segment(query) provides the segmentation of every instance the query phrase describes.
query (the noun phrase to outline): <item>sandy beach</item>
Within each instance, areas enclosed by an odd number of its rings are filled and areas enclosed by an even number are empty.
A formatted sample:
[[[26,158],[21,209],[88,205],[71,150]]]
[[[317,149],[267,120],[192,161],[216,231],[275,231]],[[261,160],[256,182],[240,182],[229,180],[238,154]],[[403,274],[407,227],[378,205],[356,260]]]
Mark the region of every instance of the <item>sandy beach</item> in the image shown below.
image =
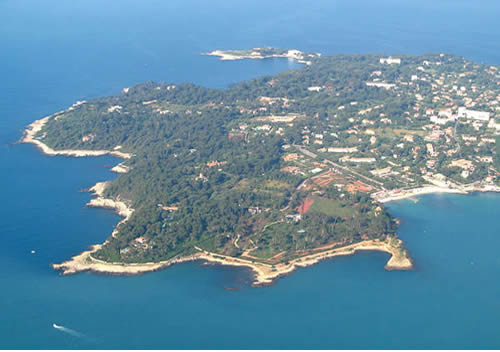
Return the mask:
[[[388,191],[378,192],[370,195],[375,199],[381,203],[385,203],[398,200],[407,199],[426,194],[441,193],[463,194],[464,195],[468,194],[472,192],[500,192],[500,187],[493,185],[468,185],[458,188],[441,187],[437,186],[430,185],[421,187],[407,190],[402,190],[397,193],[393,191]]]
[[[381,203],[385,203],[398,200],[410,198],[426,194],[437,193],[447,193],[466,194],[469,192],[457,189],[434,186],[423,186],[423,187],[406,190],[402,190],[398,193],[393,192],[389,191],[385,192],[379,192],[371,195],[372,197]]]

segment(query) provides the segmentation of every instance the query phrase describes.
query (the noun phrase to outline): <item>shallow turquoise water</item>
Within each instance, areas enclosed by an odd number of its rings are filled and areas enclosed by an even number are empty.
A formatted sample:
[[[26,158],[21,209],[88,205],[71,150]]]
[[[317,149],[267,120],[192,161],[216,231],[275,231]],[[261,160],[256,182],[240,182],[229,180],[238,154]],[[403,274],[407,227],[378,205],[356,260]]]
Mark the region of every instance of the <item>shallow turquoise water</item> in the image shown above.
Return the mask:
[[[369,253],[326,261],[312,267],[301,269],[270,287],[251,289],[247,270],[189,263],[139,277],[113,277],[85,274],[62,278],[49,267],[85,249],[88,245],[104,241],[120,218],[108,211],[83,208],[90,195],[78,191],[114,176],[106,167],[119,161],[109,157],[79,159],[42,156],[32,145],[13,145],[27,123],[68,106],[77,100],[118,93],[122,88],[145,80],[189,81],[220,88],[238,81],[299,66],[286,60],[224,62],[197,54],[210,50],[264,46],[290,47],[333,54],[362,52],[401,53],[450,52],[488,63],[500,64],[498,16],[500,5],[493,1],[480,2],[483,7],[468,1],[433,1],[405,2],[384,0],[373,5],[371,1],[266,2],[254,1],[235,10],[233,2],[218,0],[206,5],[205,1],[107,1],[105,6],[99,0],[56,1],[0,0],[0,158],[2,187],[0,209],[0,347],[11,348],[499,348],[500,286],[496,279],[500,271],[499,234],[500,195],[432,195],[422,197],[418,203],[403,201],[389,204],[391,211],[404,222],[399,231],[416,263],[415,272],[387,272],[382,269],[389,256],[381,253]],[[72,329],[75,333],[53,329],[53,323]],[[237,291],[227,291],[223,287],[238,287]]]

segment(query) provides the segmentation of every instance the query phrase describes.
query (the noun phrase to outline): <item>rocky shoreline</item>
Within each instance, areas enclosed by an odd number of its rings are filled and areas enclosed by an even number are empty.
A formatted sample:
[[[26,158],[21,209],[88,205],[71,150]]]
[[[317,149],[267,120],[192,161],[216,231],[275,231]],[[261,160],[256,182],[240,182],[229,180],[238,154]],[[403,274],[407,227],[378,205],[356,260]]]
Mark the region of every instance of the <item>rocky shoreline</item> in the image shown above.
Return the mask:
[[[91,207],[112,209],[116,211],[116,213],[124,218],[120,223],[124,222],[129,219],[135,209],[130,208],[127,204],[119,199],[115,200],[108,198],[104,198],[103,195],[105,189],[110,181],[104,182],[99,182],[95,184],[95,185],[88,189],[88,191],[94,194],[92,195],[97,197],[92,199],[87,203],[87,207]]]
[[[51,115],[41,119],[33,122],[28,127],[24,132],[24,136],[20,143],[29,143],[34,144],[41,150],[43,154],[52,156],[61,155],[75,157],[97,156],[110,155],[118,157],[124,159],[128,159],[132,157],[132,155],[128,153],[121,152],[117,150],[75,150],[71,149],[63,150],[55,150],[45,144],[39,140],[35,138],[36,134],[41,131],[44,126],[51,118],[56,116],[57,114]]]
[[[215,50],[211,52],[207,53],[202,53],[202,55],[219,57],[220,60],[225,61],[230,61],[248,59],[256,59],[279,58],[286,58],[295,60],[299,63],[311,66],[312,62],[304,59],[304,53],[298,50],[289,50],[285,53],[281,54],[277,54],[263,55],[259,52],[259,48],[254,48],[252,53],[245,55],[235,55],[233,51]],[[320,54],[314,54],[319,55]]]
[[[93,258],[91,254],[100,249],[102,245],[93,246],[90,250],[82,253],[61,264],[54,264],[52,268],[62,271],[63,276],[86,271],[90,272],[115,275],[136,275],[159,270],[175,264],[200,260],[210,263],[222,265],[248,267],[253,272],[253,280],[252,285],[255,287],[273,284],[279,278],[290,274],[299,268],[314,265],[321,261],[339,256],[353,255],[358,251],[380,251],[392,255],[385,266],[385,270],[409,270],[413,269],[413,264],[406,251],[401,249],[401,241],[396,245],[391,244],[389,240],[382,241],[376,240],[370,240],[301,257],[286,263],[274,265],[259,263],[244,259],[217,254],[196,247],[197,253],[183,257],[178,257],[165,261],[154,263],[110,263]]]
[[[135,275],[159,270],[175,264],[199,260],[214,264],[247,267],[253,271],[253,286],[263,286],[272,284],[279,278],[294,272],[297,268],[310,266],[324,260],[339,256],[353,255],[358,251],[381,251],[392,255],[385,267],[388,270],[410,270],[413,266],[411,259],[398,247],[391,246],[387,241],[365,241],[339,248],[331,249],[292,260],[290,262],[273,265],[213,253],[197,248],[198,252],[192,255],[173,258],[169,260],[153,263],[110,263],[93,258],[92,253],[97,252],[105,243],[91,246],[89,250],[83,252],[62,263],[51,265],[55,270],[62,271],[63,275],[75,274],[81,272],[90,272],[114,275]],[[127,159],[132,155],[118,151],[100,150],[96,151],[90,150],[54,150],[34,137],[54,115],[36,121],[29,125],[22,140],[23,143],[34,143],[45,155],[61,155],[78,157],[91,156],[99,156],[107,154]],[[95,197],[87,203],[87,207],[100,207],[114,210],[123,218],[116,226],[111,236],[115,236],[119,226],[130,218],[134,210],[121,200],[104,198],[104,191],[109,182],[100,182],[88,189]],[[127,172],[129,168],[120,163],[112,169],[116,172]]]
[[[350,256],[359,251],[378,251],[387,253],[391,255],[384,268],[388,270],[413,270],[413,263],[407,252],[403,247],[403,243],[400,239],[368,240],[337,248],[330,249],[291,260],[290,262],[273,265],[240,258],[227,256],[211,252],[195,247],[198,252],[194,254],[182,257],[177,257],[166,261],[145,263],[109,263],[94,258],[91,254],[100,249],[102,245],[92,246],[90,250],[82,253],[61,264],[54,264],[52,268],[62,271],[63,275],[75,274],[81,272],[90,272],[114,275],[137,275],[160,270],[175,264],[201,260],[213,264],[246,267],[252,271],[253,275],[252,286],[257,287],[270,285],[280,278],[290,274],[302,267],[307,267],[338,256]],[[114,209],[124,218],[117,226],[121,223],[128,220],[133,211],[122,202],[103,198],[102,195],[107,182],[101,182],[89,189],[98,197],[89,201],[88,206],[102,207]],[[423,187],[422,189],[386,199],[379,200],[383,202],[387,202],[419,195],[433,193],[450,193],[467,194],[474,191],[498,191],[488,188],[471,188],[467,191],[435,187]]]
[[[60,264],[52,264],[53,269],[61,271],[63,275],[73,274],[86,271],[114,275],[135,275],[159,270],[175,264],[199,260],[215,264],[248,267],[253,273],[253,286],[261,286],[273,284],[278,278],[288,275],[301,267],[311,266],[323,260],[339,256],[352,255],[359,251],[381,251],[392,255],[385,266],[385,270],[409,270],[413,269],[413,264],[406,250],[402,249],[402,242],[396,239],[394,244],[388,239],[383,241],[379,240],[368,240],[338,248],[329,249],[292,260],[288,262],[273,265],[235,257],[226,256],[206,251],[195,246],[197,253],[182,257],[176,257],[166,261],[147,263],[112,263],[99,260],[91,255],[107,243],[95,245],[89,249]],[[440,187],[433,185],[427,185],[422,187],[398,192],[390,191],[380,192],[371,196],[381,203],[408,198],[431,193],[450,193],[467,194],[471,192],[500,192],[500,187],[493,185],[469,185],[459,188]],[[55,114],[36,121],[29,125],[21,142],[35,144],[45,155],[61,155],[77,157],[111,155],[126,159],[133,155],[115,150],[54,150],[34,137]],[[116,236],[118,226],[130,218],[134,210],[122,200],[105,198],[104,191],[109,182],[98,182],[88,190],[96,196],[87,203],[87,207],[98,207],[112,209],[123,218],[116,226],[111,236]],[[120,163],[111,170],[120,173],[129,172],[129,167]]]

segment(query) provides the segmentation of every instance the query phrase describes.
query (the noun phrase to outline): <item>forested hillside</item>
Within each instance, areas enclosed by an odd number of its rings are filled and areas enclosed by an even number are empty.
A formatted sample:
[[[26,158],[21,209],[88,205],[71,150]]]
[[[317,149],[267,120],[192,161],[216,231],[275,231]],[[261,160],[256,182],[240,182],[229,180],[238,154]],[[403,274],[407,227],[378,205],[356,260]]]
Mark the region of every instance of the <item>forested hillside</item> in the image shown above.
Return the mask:
[[[134,154],[126,163],[130,171],[120,175],[105,191],[105,197],[124,200],[135,210],[131,218],[118,228],[118,233],[94,257],[105,260],[129,262],[158,261],[193,252],[195,246],[218,253],[267,261],[284,261],[326,246],[339,246],[362,240],[395,236],[395,222],[383,207],[369,196],[373,192],[420,185],[428,173],[443,174],[457,182],[481,179],[492,174],[489,164],[469,166],[467,176],[453,159],[468,159],[477,164],[475,147],[445,132],[437,134],[437,140],[429,141],[429,112],[447,108],[454,109],[464,103],[462,95],[450,96],[448,100],[436,100],[436,80],[454,79],[456,84],[481,86],[481,90],[498,90],[494,77],[486,68],[453,56],[401,57],[402,64],[383,64],[379,55],[342,56],[316,57],[301,69],[236,84],[225,90],[210,89],[190,84],[172,84],[149,82],[124,90],[121,95],[93,100],[76,105],[51,119],[36,138],[55,149],[118,150]],[[482,125],[473,133],[472,125],[460,124],[458,133],[486,138],[492,132]],[[485,157],[493,157],[499,169],[498,136],[495,149],[488,143],[481,150]],[[460,157],[448,152],[458,144]],[[471,72],[472,82],[462,80],[466,72]],[[476,106],[489,110],[486,100]],[[429,153],[429,143],[436,146]],[[454,127],[452,121],[443,127]]]

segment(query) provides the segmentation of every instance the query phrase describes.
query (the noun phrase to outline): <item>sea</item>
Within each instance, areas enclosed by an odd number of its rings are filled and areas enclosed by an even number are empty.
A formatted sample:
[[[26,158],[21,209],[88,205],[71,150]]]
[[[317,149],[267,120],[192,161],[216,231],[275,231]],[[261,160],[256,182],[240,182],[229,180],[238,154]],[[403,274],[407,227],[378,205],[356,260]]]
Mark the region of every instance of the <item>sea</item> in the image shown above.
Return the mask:
[[[223,89],[239,81],[301,67],[296,62],[285,59],[249,60],[226,62],[199,54],[217,49],[240,49],[269,46],[332,54],[377,53],[384,55],[397,54],[452,53],[485,64],[500,64],[499,0],[470,0],[319,0],[315,1],[153,0],[0,0],[0,263],[0,349],[301,349],[500,348],[500,212],[500,194],[429,195],[387,204],[391,213],[402,221],[399,232],[415,262],[415,271],[401,272],[383,270],[389,255],[371,252],[324,261],[312,267],[303,268],[267,287],[251,288],[248,269],[188,263],[136,277],[117,277],[85,273],[62,277],[50,267],[106,239],[120,218],[109,210],[84,208],[91,195],[81,191],[98,182],[116,178],[108,169],[120,161],[114,157],[78,158],[44,156],[32,145],[16,144],[26,124],[72,105],[76,101],[121,93],[121,89],[144,81],[187,82]]]

